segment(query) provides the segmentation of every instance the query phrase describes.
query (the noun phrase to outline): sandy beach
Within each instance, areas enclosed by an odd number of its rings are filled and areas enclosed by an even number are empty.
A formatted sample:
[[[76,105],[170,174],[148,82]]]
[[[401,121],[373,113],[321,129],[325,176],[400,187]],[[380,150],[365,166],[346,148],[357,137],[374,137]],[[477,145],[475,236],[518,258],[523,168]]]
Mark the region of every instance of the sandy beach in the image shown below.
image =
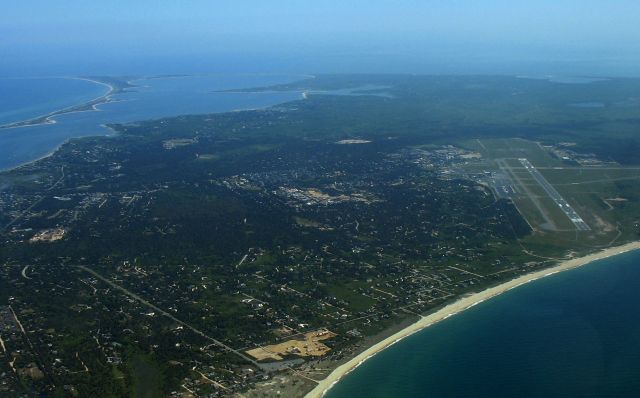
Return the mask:
[[[408,336],[423,329],[472,307],[479,303],[530,282],[560,272],[576,268],[595,261],[626,252],[640,249],[640,242],[632,242],[627,244],[610,248],[582,257],[575,258],[564,261],[555,266],[528,274],[526,274],[478,293],[463,297],[451,304],[446,306],[435,312],[422,318],[408,327],[372,346],[344,364],[336,368],[328,377],[323,380],[311,391],[305,396],[309,398],[321,397],[342,378],[372,356]]]
[[[20,121],[15,122],[3,125],[0,125],[0,129],[10,129],[40,125],[53,124],[57,123],[54,117],[70,113],[93,111],[98,111],[98,105],[108,102],[110,102],[111,96],[118,91],[116,87],[108,83],[88,78],[78,77],[68,77],[65,79],[83,80],[107,87],[107,91],[103,94],[95,98],[88,101],[61,109],[53,111],[47,114]]]

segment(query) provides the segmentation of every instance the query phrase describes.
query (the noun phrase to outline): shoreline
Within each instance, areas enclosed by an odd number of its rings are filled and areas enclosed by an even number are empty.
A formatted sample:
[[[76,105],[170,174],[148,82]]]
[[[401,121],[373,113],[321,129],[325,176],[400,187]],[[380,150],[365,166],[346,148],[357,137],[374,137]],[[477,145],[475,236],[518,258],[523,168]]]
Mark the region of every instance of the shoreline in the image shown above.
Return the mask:
[[[3,129],[13,129],[43,125],[55,124],[58,122],[52,118],[62,115],[76,113],[102,111],[98,106],[108,103],[127,101],[130,100],[113,100],[111,96],[118,94],[131,87],[149,87],[134,85],[133,83],[140,80],[147,79],[160,79],[166,77],[160,76],[153,76],[149,77],[140,77],[124,81],[127,86],[121,87],[119,85],[92,79],[87,77],[64,77],[67,79],[74,79],[90,81],[102,85],[109,87],[109,91],[102,95],[94,99],[87,102],[58,110],[45,115],[4,125],[0,125],[0,135]],[[20,168],[47,158],[53,155],[65,144],[72,138],[82,138],[96,135],[88,135],[90,136],[71,137],[65,140],[47,153],[34,159],[28,160],[22,163],[4,168],[0,167],[0,173],[5,173]],[[286,101],[275,104],[256,108],[240,108],[219,112],[213,112],[213,114],[232,112],[253,111],[266,109],[289,102],[290,101]],[[109,136],[116,131],[102,123],[101,127],[111,131],[103,136]],[[180,78],[196,76],[198,75],[188,75],[172,76],[168,78]],[[315,76],[309,75],[300,75],[304,77],[309,76],[315,79]],[[261,74],[247,74],[252,76]]]
[[[317,398],[325,396],[330,389],[342,379],[366,361],[378,353],[407,337],[426,328],[475,306],[480,303],[530,282],[586,265],[595,261],[636,250],[640,250],[640,240],[604,249],[584,256],[565,260],[552,267],[522,275],[516,278],[466,297],[462,297],[431,314],[424,316],[409,326],[373,345],[345,363],[336,368],[312,390],[306,394],[304,398]]]
[[[94,137],[92,134],[87,136],[71,137],[66,139],[61,143],[47,153],[37,158],[30,160],[24,162],[8,168],[0,168],[0,174],[10,172],[37,162],[52,156],[63,146],[73,139],[79,139],[89,137]],[[101,127],[111,132],[100,136],[108,137],[118,133],[114,129],[104,124],[100,124],[100,128]],[[81,110],[77,112],[82,112]]]
[[[98,105],[110,102],[110,97],[121,90],[114,85],[101,81],[89,78],[81,77],[66,77],[66,79],[87,81],[107,87],[108,89],[105,93],[97,97],[79,104],[53,111],[44,115],[37,116],[32,118],[7,124],[0,125],[0,130],[52,124],[58,123],[52,118],[62,115],[71,113],[91,111],[99,111]]]

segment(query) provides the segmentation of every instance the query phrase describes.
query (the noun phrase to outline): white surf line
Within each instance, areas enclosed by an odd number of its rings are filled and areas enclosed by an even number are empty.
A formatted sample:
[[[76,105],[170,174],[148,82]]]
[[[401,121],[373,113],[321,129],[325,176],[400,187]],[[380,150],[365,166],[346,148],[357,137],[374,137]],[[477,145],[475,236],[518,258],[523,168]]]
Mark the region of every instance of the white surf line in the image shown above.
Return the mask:
[[[522,275],[498,285],[466,297],[462,297],[456,301],[422,318],[413,324],[391,336],[371,346],[350,360],[334,369],[329,376],[319,382],[317,386],[306,394],[305,398],[317,398],[325,396],[328,391],[343,378],[367,360],[388,347],[413,334],[464,311],[476,304],[495,297],[521,286],[557,273],[577,268],[590,263],[634,250],[640,250],[640,241],[636,241],[583,256],[563,261],[549,268]]]

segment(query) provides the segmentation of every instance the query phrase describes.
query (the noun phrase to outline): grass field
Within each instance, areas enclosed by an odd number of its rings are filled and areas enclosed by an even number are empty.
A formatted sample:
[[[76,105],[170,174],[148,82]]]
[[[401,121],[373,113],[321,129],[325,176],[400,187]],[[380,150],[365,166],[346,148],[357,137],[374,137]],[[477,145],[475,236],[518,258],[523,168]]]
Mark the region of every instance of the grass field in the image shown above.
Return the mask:
[[[162,395],[162,374],[155,363],[149,357],[142,355],[137,355],[131,363],[131,368],[134,379],[132,395],[137,398],[150,398],[157,397]]]
[[[482,154],[482,161],[468,165],[469,173],[491,172],[506,176],[514,191],[510,198],[535,232],[523,242],[537,248],[544,244],[576,248],[604,247],[623,240],[635,239],[640,221],[640,208],[635,200],[640,194],[640,168],[607,163],[583,166],[576,162],[568,162],[555,156],[550,149],[535,142],[519,139],[484,139],[461,142],[462,146]],[[543,187],[523,165],[519,159],[527,159],[585,222],[590,227],[591,231],[580,231]],[[499,184],[505,184],[504,179]]]

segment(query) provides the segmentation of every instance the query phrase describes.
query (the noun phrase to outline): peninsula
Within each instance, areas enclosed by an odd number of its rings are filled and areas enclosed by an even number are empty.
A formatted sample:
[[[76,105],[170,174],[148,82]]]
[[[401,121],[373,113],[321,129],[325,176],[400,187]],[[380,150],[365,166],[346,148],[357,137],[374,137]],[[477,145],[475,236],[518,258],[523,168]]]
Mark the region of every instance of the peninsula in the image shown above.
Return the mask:
[[[640,152],[634,103],[640,79],[611,79],[578,85],[502,76],[320,75],[308,80],[263,89],[307,92],[305,98],[264,109],[208,115],[188,115],[109,126],[118,134],[69,140],[50,156],[0,174],[0,369],[2,391],[87,396],[246,396],[251,397],[318,396],[363,360],[408,335],[521,284],[613,254],[638,248],[640,225]],[[570,105],[596,101],[603,107],[578,107]]]
[[[108,89],[104,94],[89,101],[61,109],[39,116],[26,120],[0,125],[0,129],[7,129],[46,124],[51,124],[55,123],[55,116],[76,112],[93,111],[98,110],[98,105],[112,101],[112,96],[130,88],[135,87],[126,80],[128,78],[116,78],[101,76],[95,77],[73,77],[73,79],[85,80],[106,86]]]

